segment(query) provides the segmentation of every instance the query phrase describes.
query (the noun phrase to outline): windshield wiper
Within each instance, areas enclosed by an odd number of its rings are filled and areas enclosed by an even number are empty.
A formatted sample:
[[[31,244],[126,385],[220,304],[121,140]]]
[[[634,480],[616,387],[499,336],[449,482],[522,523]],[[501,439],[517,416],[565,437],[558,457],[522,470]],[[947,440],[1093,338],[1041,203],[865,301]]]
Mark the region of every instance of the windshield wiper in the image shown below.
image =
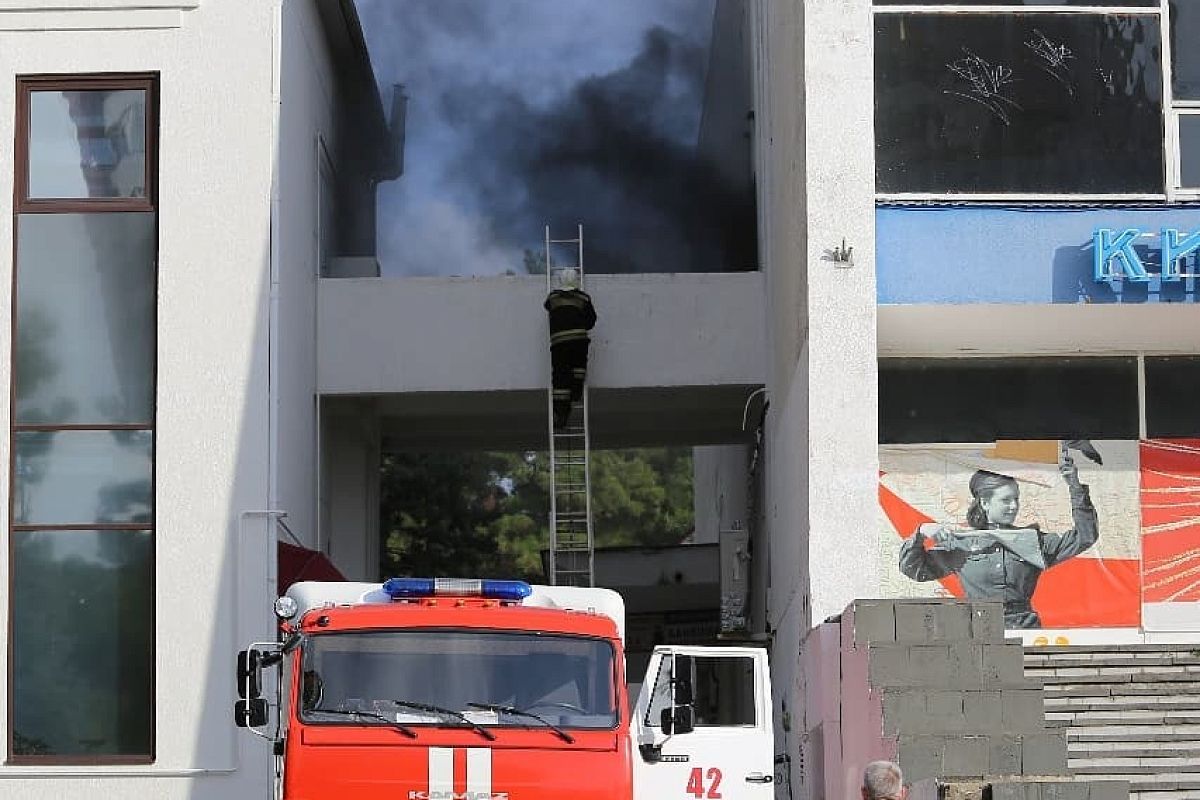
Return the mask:
[[[574,737],[542,716],[516,707],[498,704],[468,702],[467,705],[471,707],[533,719],[538,721],[551,730],[568,743],[574,743]]]
[[[375,712],[333,709],[313,708],[309,708],[306,713],[316,713],[348,716],[358,718],[369,718],[379,720],[410,738],[417,738],[417,734],[410,728],[402,724]]]
[[[471,720],[461,712],[447,708],[429,704],[400,700],[391,700],[390,702],[401,707],[449,716],[459,720],[489,741],[495,740],[495,734]]]

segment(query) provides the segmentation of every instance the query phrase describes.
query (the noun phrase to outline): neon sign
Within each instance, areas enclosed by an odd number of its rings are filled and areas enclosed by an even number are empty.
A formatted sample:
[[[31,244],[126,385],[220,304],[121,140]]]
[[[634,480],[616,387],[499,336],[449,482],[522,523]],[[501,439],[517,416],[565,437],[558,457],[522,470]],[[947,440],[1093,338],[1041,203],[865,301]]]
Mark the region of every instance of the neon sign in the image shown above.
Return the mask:
[[[1148,282],[1156,276],[1163,281],[1179,281],[1185,278],[1200,276],[1195,270],[1185,272],[1182,267],[1182,261],[1200,250],[1200,231],[1182,235],[1177,229],[1164,228],[1158,234],[1144,232],[1136,227],[1118,231],[1114,229],[1097,229],[1093,235],[1094,277],[1096,281],[1110,282],[1124,280],[1135,282]],[[1144,238],[1158,238],[1161,268],[1159,273],[1152,273],[1147,270],[1147,263],[1135,248],[1135,243]]]

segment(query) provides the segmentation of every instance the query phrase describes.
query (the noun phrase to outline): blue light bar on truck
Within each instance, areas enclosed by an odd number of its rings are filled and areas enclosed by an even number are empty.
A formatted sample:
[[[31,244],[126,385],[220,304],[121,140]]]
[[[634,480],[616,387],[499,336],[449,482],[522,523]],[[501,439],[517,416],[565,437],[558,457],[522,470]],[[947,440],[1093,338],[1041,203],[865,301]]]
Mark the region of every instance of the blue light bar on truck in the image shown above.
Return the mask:
[[[499,600],[520,601],[532,594],[532,587],[524,581],[475,579],[435,578],[392,578],[383,583],[383,591],[393,599],[406,599],[430,597],[476,597]]]

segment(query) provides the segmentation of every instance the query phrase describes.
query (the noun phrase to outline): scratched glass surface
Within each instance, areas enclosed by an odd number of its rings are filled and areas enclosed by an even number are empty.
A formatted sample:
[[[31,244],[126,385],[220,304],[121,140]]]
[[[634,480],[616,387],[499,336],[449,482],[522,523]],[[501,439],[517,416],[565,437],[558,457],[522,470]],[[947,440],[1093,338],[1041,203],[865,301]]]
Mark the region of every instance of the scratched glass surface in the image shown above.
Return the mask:
[[[1161,39],[1159,18],[1147,15],[1033,13],[1023,14],[896,14],[876,15],[876,116],[877,192],[1158,194],[1164,191]]]
[[[1200,39],[1200,3],[1195,0],[1173,0],[1170,4],[1172,60],[1172,83],[1173,97],[1177,100],[1200,100],[1200,48],[1197,44]]]

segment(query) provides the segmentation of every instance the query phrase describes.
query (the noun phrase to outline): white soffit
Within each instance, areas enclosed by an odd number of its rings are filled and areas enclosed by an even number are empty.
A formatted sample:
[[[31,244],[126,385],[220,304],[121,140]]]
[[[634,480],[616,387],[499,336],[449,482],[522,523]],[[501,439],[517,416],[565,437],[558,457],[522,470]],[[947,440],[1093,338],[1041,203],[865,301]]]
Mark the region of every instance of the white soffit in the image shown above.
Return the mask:
[[[1105,354],[1200,354],[1200,305],[1187,303],[1147,303],[1143,304],[1063,304],[882,305],[878,307],[878,354],[885,357]]]
[[[179,28],[182,24],[183,12],[197,8],[201,0],[0,0],[0,31],[102,30]]]

